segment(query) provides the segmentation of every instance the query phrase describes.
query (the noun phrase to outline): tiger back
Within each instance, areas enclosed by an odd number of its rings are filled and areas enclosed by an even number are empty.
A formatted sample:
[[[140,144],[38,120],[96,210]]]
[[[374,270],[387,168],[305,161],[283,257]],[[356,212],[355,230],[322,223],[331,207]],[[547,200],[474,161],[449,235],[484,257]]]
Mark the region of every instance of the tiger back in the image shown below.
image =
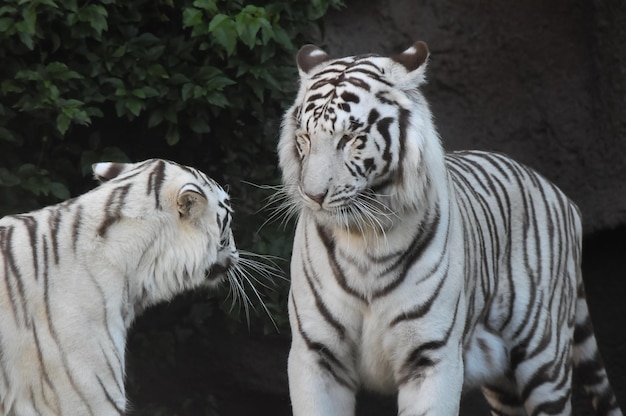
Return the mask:
[[[231,213],[228,194],[215,182],[198,170],[159,159],[134,164],[102,163],[93,165],[94,174],[102,183],[93,190],[74,199],[33,212],[0,218],[0,414],[16,416],[45,415],[123,415],[126,407],[124,384],[125,343],[126,333],[135,316],[148,306],[170,298],[188,289],[219,284],[237,262],[238,254],[230,229]]]
[[[598,414],[621,415],[601,360],[588,313],[580,269],[582,228],[578,208],[554,185],[534,171],[501,154],[473,151],[444,154],[427,102],[418,87],[424,83],[428,49],[424,42],[417,42],[403,53],[390,57],[364,55],[332,59],[318,47],[306,45],[296,55],[301,85],[294,104],[285,114],[278,149],[285,194],[298,215],[292,258],[289,315],[293,338],[287,367],[294,416],[354,415],[356,392],[361,388],[397,395],[399,415],[457,415],[463,389],[481,387],[494,415],[571,414],[572,371],[577,370]]]

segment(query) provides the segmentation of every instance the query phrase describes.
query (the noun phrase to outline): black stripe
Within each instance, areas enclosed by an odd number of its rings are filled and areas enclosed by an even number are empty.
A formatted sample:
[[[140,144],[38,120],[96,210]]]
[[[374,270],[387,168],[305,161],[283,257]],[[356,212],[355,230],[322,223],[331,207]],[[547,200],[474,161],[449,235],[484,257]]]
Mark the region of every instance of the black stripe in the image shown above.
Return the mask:
[[[536,288],[533,288],[531,297],[534,301],[529,302],[526,308],[525,320],[526,320],[519,330],[524,329],[530,324],[531,328],[525,338],[518,342],[516,346],[512,349],[511,356],[511,367],[514,372],[518,365],[525,360],[529,353],[528,348],[529,344],[536,332],[539,322],[544,300],[544,294],[540,293],[538,302],[534,303]],[[511,339],[516,339],[517,335]],[[531,313],[533,314],[531,319]]]
[[[37,237],[38,221],[30,215],[15,215],[14,218],[21,221],[26,229],[28,235],[32,257],[33,263],[33,267],[35,280],[37,280],[39,276],[39,265],[38,256]]]
[[[526,251],[527,245],[523,244],[524,251],[523,255],[526,269],[526,275],[529,277],[528,282],[531,287],[529,291],[530,293],[530,298],[526,305],[526,311],[524,317],[520,320],[520,324],[516,329],[512,337],[513,339],[518,338],[531,321],[530,316],[533,311],[533,305],[541,305],[536,303],[537,291],[537,284],[533,277],[534,275],[528,254]],[[521,191],[519,192],[522,202],[522,212],[526,214],[529,212],[529,208],[530,203],[527,198],[525,188],[522,183],[522,178],[519,171],[515,165],[511,165],[511,172],[516,182],[517,188]],[[529,224],[526,220],[522,225],[522,242],[529,242],[528,231]],[[529,336],[529,338],[532,334],[532,329]],[[525,220],[529,219],[526,215]],[[536,328],[536,321],[534,326]]]
[[[548,376],[551,365],[551,363],[545,363],[538,368],[537,368],[529,379],[525,386],[519,386],[522,387],[521,395],[523,400],[526,401],[530,396],[535,389],[540,386],[549,382],[549,378]]]
[[[346,91],[344,91],[341,95],[340,97],[346,102],[360,103],[360,99],[359,96],[353,93]]]
[[[23,277],[16,263],[16,260],[12,252],[14,227],[0,227],[0,251],[4,259],[4,273],[5,283],[9,297],[14,318],[16,322],[17,326],[24,325],[28,327],[29,323],[27,319],[25,292],[23,281]]]
[[[364,90],[368,92],[372,89],[371,88],[369,84],[365,81],[359,78],[354,77],[350,77],[348,78],[344,78],[344,83],[347,83]]]
[[[544,364],[535,371],[521,391],[521,396],[524,401],[528,399],[534,390],[545,384],[553,384],[557,381],[559,377],[570,376],[571,370],[570,363],[570,349],[562,349],[560,356],[557,360],[549,362]],[[545,405],[547,409],[551,409],[552,402],[544,402],[536,408],[532,414],[538,414],[537,409]],[[563,390],[558,388],[564,382],[560,382],[549,390],[557,392]],[[571,393],[569,387],[566,391],[565,399],[569,400]],[[562,397],[554,402],[559,402],[564,398]],[[565,382],[570,381],[571,377],[568,377]],[[568,365],[565,364],[567,360]]]
[[[536,416],[541,414],[556,415],[561,415],[566,406],[571,400],[571,389],[567,389],[566,394],[557,399],[542,403],[533,410],[530,416]]]
[[[118,184],[122,182],[127,182],[140,175],[144,172],[145,167],[155,162],[156,159],[151,159],[140,163],[132,169],[107,182]]]
[[[327,252],[330,265],[335,279],[341,288],[347,293],[363,301],[366,301],[366,297],[348,284],[344,273],[336,258],[335,247],[335,243],[331,235],[320,224],[316,224],[317,233]]]
[[[367,124],[370,126],[374,124],[379,118],[380,117],[380,113],[375,109],[371,109],[369,114],[368,117]]]
[[[606,377],[605,370],[599,355],[599,353],[596,349],[594,356],[590,359],[582,360],[576,365],[576,370],[583,385],[588,386],[595,386],[603,383]]]
[[[50,214],[48,218],[48,228],[50,233],[51,239],[51,244],[53,256],[54,264],[58,265],[60,260],[59,248],[59,244],[58,233],[59,235],[61,221],[63,214],[60,207],[55,207]]]
[[[118,361],[118,366],[123,374],[123,367],[124,365],[122,357],[120,357],[118,352],[116,343],[115,343],[113,334],[111,332],[111,326],[109,320],[109,316],[107,308],[107,301],[105,293],[103,289],[96,276],[95,276],[90,272],[88,272],[88,276],[97,290],[100,296],[102,305],[102,319],[101,326],[106,328],[108,340],[111,345],[112,349],[115,353],[116,357]],[[119,389],[123,391],[122,387]]]
[[[489,260],[486,254],[490,251],[487,245],[487,241],[491,242],[498,237],[494,232],[495,228],[495,220],[490,214],[488,202],[485,199],[484,195],[474,188],[466,178],[469,175],[463,175],[457,174],[460,176],[453,176],[453,181],[459,181],[459,186],[461,182],[466,186],[457,188],[457,201],[461,195],[465,197],[466,203],[462,198],[464,210],[463,227],[465,236],[466,260],[473,260],[466,263],[466,273],[469,268],[472,277],[468,276],[473,282],[480,282],[483,295],[488,299],[491,295],[491,287],[494,273],[490,268]],[[491,254],[492,264],[495,264],[499,249],[499,245],[491,249]],[[480,226],[481,220],[485,220],[489,239],[485,238],[484,229]],[[470,247],[477,248],[478,255],[474,252],[469,251]],[[454,167],[450,167],[451,171],[456,173]],[[469,224],[474,224],[477,226],[466,226]],[[470,169],[469,174],[475,174]],[[468,241],[469,237],[473,241]],[[480,216],[477,210],[480,210]],[[476,285],[467,285],[470,287]]]
[[[155,206],[158,210],[162,209],[160,201],[160,193],[165,177],[165,166],[166,168],[165,161],[159,160],[153,170],[149,173],[146,192],[146,195],[153,193],[155,200]]]
[[[575,326],[574,334],[573,338],[574,344],[579,344],[583,343],[587,340],[594,335],[593,327],[591,321],[590,317],[591,316],[587,315],[584,322]]]
[[[307,231],[305,227],[305,243],[307,246],[305,252],[307,258],[302,264],[302,269],[309,286],[309,288],[314,297],[315,304],[322,317],[336,330],[340,339],[345,341],[346,335],[346,329],[335,316],[334,317],[321,297],[315,288],[313,278],[317,282],[321,281],[315,270],[312,259],[310,257],[311,251],[308,246],[308,239],[306,236]],[[310,268],[310,270],[307,269],[307,264]]]
[[[411,351],[400,371],[404,374],[399,377],[397,383],[402,386],[412,380],[419,380],[424,376],[423,372],[428,368],[437,365],[439,360],[431,357],[430,353],[438,350],[447,345],[458,316],[461,293],[457,299],[454,313],[454,317],[449,327],[441,340],[426,341]]]
[[[535,357],[547,349],[553,339],[552,328],[552,319],[549,315],[544,321],[543,333],[539,333],[537,329],[539,318],[539,312],[542,308],[537,308],[538,312],[535,323],[531,332],[526,340],[522,341],[525,345],[530,345],[531,339],[535,342],[539,341],[535,347],[531,350],[527,348],[526,353],[525,360],[529,360]],[[559,330],[556,334],[560,337],[558,334]],[[551,311],[551,308],[547,309]],[[562,351],[562,348],[558,349]]]
[[[72,231],[72,249],[75,254],[77,249],[80,231],[83,224],[83,205],[78,205],[75,211],[71,227]]]
[[[347,143],[348,142],[350,141],[352,137],[349,135],[343,135],[341,139],[339,141],[337,145],[336,149],[339,150],[343,149]]]
[[[409,123],[410,111],[404,108],[400,108],[398,117],[399,141],[398,160],[396,168],[395,179],[397,186],[401,185],[405,180],[404,175],[404,167],[406,154],[407,152],[405,151],[407,138],[407,130],[409,127]],[[428,175],[426,178],[428,184]],[[427,175],[429,174],[425,172]]]
[[[364,75],[369,79],[376,81],[392,88],[393,84],[386,80],[378,73],[372,71],[368,69],[359,67],[354,68],[350,68],[347,72],[346,70],[346,75],[345,79],[356,78],[359,77],[350,77],[349,75],[356,73]]]
[[[125,204],[125,201],[132,184],[126,184],[128,185],[121,186],[112,190],[111,193],[104,206],[105,212],[104,218],[97,231],[97,234],[101,237],[105,237],[107,231],[109,227],[121,219],[122,208]]]
[[[120,377],[116,374],[116,370],[109,359],[108,360],[107,354],[103,346],[100,343],[100,350],[101,354],[104,358],[110,377],[116,385],[117,389],[121,396],[124,396],[125,394],[123,383],[124,364],[121,360],[116,349],[113,349],[115,353],[115,357],[117,360],[117,369],[120,373]],[[122,380],[122,384],[117,383],[120,379]]]
[[[62,366],[69,381],[71,386],[85,405],[89,408],[89,404],[82,391],[78,387],[69,370],[69,365],[67,355],[60,340],[57,332],[54,326],[53,319],[51,312],[51,304],[53,301],[50,296],[50,288],[52,283],[49,278],[48,274],[44,273],[43,277],[44,291],[44,302],[46,318],[48,329],[56,345],[63,364]],[[44,247],[48,246],[47,245],[46,239],[44,237]],[[46,256],[47,250],[44,250],[44,256]],[[93,412],[89,409],[91,415],[93,416]]]
[[[398,259],[394,264],[384,270],[382,274],[385,275],[394,272],[397,268],[402,267],[396,278],[391,283],[372,293],[372,299],[379,298],[385,296],[400,285],[406,278],[410,269],[421,257],[426,250],[431,244],[439,228],[440,220],[440,214],[438,206],[431,212],[431,218],[428,218],[422,226],[418,228],[416,235],[408,249]]]
[[[392,161],[391,147],[392,141],[391,135],[389,129],[390,125],[393,123],[394,119],[390,117],[386,117],[376,122],[376,127],[378,131],[384,139],[385,145],[383,152],[381,156],[384,162],[383,170],[380,175],[382,176],[389,172]]]
[[[119,408],[118,406],[106,388],[102,380],[99,375],[96,375],[98,382],[108,401],[111,405],[116,411],[119,415],[124,415],[124,409]]]
[[[355,391],[357,383],[351,379],[345,366],[327,346],[319,342],[313,341],[306,333],[302,327],[302,324],[295,301],[291,295],[291,299],[296,319],[298,332],[304,341],[308,349],[319,357],[318,364],[331,375],[336,382],[351,391]]]
[[[416,320],[421,318],[427,314],[432,306],[435,300],[438,298],[444,283],[446,281],[446,277],[445,273],[444,273],[437,286],[435,290],[428,299],[424,303],[419,305],[412,310],[408,312],[404,312],[397,316],[391,321],[390,326],[391,327],[395,326],[400,323],[410,320]]]
[[[37,325],[33,325],[32,329],[32,333],[37,353],[39,364],[40,370],[43,375],[44,380],[54,394],[55,402],[55,408],[60,410],[60,398],[58,393],[55,388],[56,384],[53,383],[50,377],[43,358],[43,354],[40,341],[37,332]],[[42,396],[47,403],[47,400],[42,390]],[[43,390],[43,382],[42,384],[42,388]]]

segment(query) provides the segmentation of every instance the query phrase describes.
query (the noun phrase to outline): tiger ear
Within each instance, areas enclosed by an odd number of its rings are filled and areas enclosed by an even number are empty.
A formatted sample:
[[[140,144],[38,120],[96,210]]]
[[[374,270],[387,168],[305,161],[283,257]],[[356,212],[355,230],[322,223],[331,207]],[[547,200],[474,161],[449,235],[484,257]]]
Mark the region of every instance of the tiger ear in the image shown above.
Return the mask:
[[[397,55],[391,56],[391,59],[401,64],[405,67],[408,72],[412,72],[422,66],[427,60],[429,56],[429,51],[428,47],[426,43],[422,41],[417,41],[410,47],[401,53]]]
[[[95,179],[102,183],[112,179],[116,177],[126,169],[127,164],[122,163],[110,162],[92,163],[92,169]]]
[[[303,73],[307,74],[314,68],[320,64],[331,59],[322,49],[312,44],[308,44],[301,47],[297,53],[296,60],[299,70]]]
[[[180,217],[184,219],[195,219],[201,216],[205,211],[208,202],[204,193],[194,184],[189,183],[182,186],[179,190],[177,198],[177,207]]]

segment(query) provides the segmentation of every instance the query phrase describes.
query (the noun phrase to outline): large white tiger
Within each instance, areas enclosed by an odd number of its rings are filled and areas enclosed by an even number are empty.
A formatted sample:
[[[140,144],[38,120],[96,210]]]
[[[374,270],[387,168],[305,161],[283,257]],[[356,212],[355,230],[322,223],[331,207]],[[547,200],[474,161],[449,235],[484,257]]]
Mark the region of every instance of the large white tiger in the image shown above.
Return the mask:
[[[621,415],[598,352],[586,304],[580,269],[581,249],[581,223],[578,209],[554,185],[528,168],[500,154],[473,151],[444,154],[428,106],[418,87],[423,83],[428,50],[422,41],[392,58],[370,55],[332,59],[319,48],[307,44],[297,55],[301,86],[295,102],[285,115],[278,148],[285,192],[299,215],[292,256],[289,310],[293,339],[288,362],[289,384],[294,416],[354,415],[355,394],[360,387],[396,394],[400,416],[458,415],[462,387],[481,386],[494,415],[571,415],[571,372],[577,369],[599,415]]]
[[[12,416],[49,415],[118,415],[125,413],[124,365],[126,332],[135,316],[148,306],[186,290],[203,285],[216,285],[237,268],[238,254],[230,229],[231,211],[228,194],[215,182],[198,170],[159,159],[134,164],[100,163],[93,165],[94,176],[104,183],[85,194],[60,204],[29,213],[4,217],[0,222],[0,414]]]

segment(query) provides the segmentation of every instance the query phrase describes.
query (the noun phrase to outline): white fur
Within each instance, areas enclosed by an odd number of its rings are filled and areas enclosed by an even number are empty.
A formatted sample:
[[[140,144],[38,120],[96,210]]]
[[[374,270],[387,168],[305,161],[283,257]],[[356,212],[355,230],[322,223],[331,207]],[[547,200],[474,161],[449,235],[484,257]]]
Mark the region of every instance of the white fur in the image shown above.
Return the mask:
[[[127,164],[118,176],[74,200],[27,214],[37,221],[35,251],[23,221],[16,217],[6,217],[0,220],[0,229],[5,230],[0,266],[3,284],[0,284],[0,345],[2,370],[0,374],[0,414],[20,416],[41,415],[105,415],[122,413],[126,406],[124,387],[124,361],[126,332],[136,315],[149,305],[171,298],[182,291],[206,284],[207,271],[217,262],[221,252],[235,250],[232,237],[228,247],[219,247],[221,235],[215,218],[219,215],[226,219],[227,214],[217,203],[227,201],[227,194],[215,183],[199,172],[195,175],[173,163],[154,160],[139,164]],[[179,214],[177,199],[190,183],[202,190],[207,197],[192,215],[185,217]],[[154,193],[149,193],[150,174],[160,162],[164,167],[164,179],[158,197],[162,208],[156,208]],[[109,197],[122,186],[129,186],[125,202],[119,205]],[[115,220],[101,234],[105,212],[118,209]],[[103,163],[94,166],[94,173],[99,177],[107,173],[112,164]],[[57,237],[49,226],[59,216]],[[53,243],[56,238],[59,262],[55,263]],[[8,242],[6,231],[13,229],[12,239]],[[17,265],[18,274],[11,269],[12,262]]]
[[[442,149],[433,126],[428,106],[416,87],[424,81],[424,65],[408,74],[403,66],[386,58],[375,57],[370,59],[385,70],[385,77],[398,83],[398,88],[388,89],[389,99],[411,110],[409,121],[411,135],[405,151],[413,156],[404,159],[402,188],[381,198],[392,213],[377,218],[384,226],[382,230],[351,232],[324,216],[324,212],[310,211],[311,205],[295,198],[295,203],[302,206],[293,249],[291,298],[296,301],[304,330],[315,335],[316,339],[329,347],[350,369],[348,376],[367,387],[384,392],[394,392],[402,362],[416,340],[443,336],[442,329],[450,325],[449,309],[453,309],[459,296],[450,296],[436,305],[431,312],[432,322],[443,324],[413,327],[400,324],[393,331],[388,330],[389,320],[404,308],[409,309],[421,292],[425,299],[436,279],[420,281],[419,270],[431,267],[437,260],[446,235],[441,235],[419,265],[415,265],[413,284],[419,286],[419,292],[399,289],[396,295],[374,300],[367,306],[344,293],[333,280],[331,267],[324,257],[316,258],[326,250],[315,236],[315,222],[325,223],[331,228],[336,244],[345,255],[352,259],[363,258],[364,251],[383,256],[403,248],[414,237],[416,230],[409,224],[421,222],[430,207],[422,205],[424,201],[440,201],[447,205],[447,185]],[[350,175],[343,170],[342,156],[333,151],[337,143],[328,136],[332,128],[326,125],[305,126],[311,136],[311,151],[301,171],[299,161],[293,157],[295,150],[296,120],[292,116],[295,106],[286,113],[278,149],[284,182],[288,188],[299,188],[314,195],[316,184],[345,183]],[[294,415],[348,415],[354,412],[354,393],[330,384],[325,375],[320,373],[300,338],[292,301],[290,311],[294,339],[289,359],[289,379]],[[440,371],[429,375],[429,383],[422,386],[409,382],[400,392],[399,403],[403,415],[415,414],[409,409],[430,409],[433,414],[455,414],[458,410],[459,400],[437,400],[441,396],[452,397],[460,396],[463,370],[460,344],[451,343],[441,353],[449,357]],[[300,265],[307,256],[313,256],[316,273],[320,279],[318,290],[334,316],[339,316],[347,326],[349,342],[343,341],[317,316],[317,308],[312,299]],[[385,284],[374,279],[377,271],[365,262],[362,269],[348,269],[346,275],[348,283],[372,295]],[[381,118],[396,116],[396,105],[376,106]],[[424,168],[430,172],[435,185],[427,188],[422,178],[412,173]],[[446,286],[451,293],[458,293],[463,284],[462,278],[450,278]],[[296,104],[304,101],[308,91],[308,78],[303,78]],[[370,111],[370,103],[354,106],[352,113],[361,119],[368,117],[359,110]],[[452,337],[460,337],[465,316],[457,316]],[[459,277],[461,264],[452,259],[446,259]],[[335,132],[337,139],[344,133],[339,127]],[[442,222],[451,221],[444,210]],[[332,66],[332,62],[323,66],[325,70]],[[348,125],[338,121],[347,131]],[[397,157],[398,149],[391,152]],[[311,180],[308,172],[314,172]],[[352,357],[352,348],[357,355]]]
[[[369,76],[351,69],[360,57],[327,60],[301,74],[299,93],[293,106],[285,113],[278,149],[285,190],[299,214],[292,253],[289,310],[293,340],[287,367],[294,416],[354,415],[355,393],[361,387],[398,395],[399,415],[458,415],[462,387],[503,382],[514,376],[511,395],[519,394],[514,383],[525,385],[542,365],[568,352],[574,327],[566,324],[578,316],[586,316],[586,308],[576,308],[576,290],[582,283],[579,269],[581,225],[576,208],[552,184],[506,157],[478,152],[445,156],[427,104],[418,88],[424,81],[425,64],[412,71],[390,58],[367,57]],[[386,292],[385,288],[400,272],[389,268],[393,258],[402,254],[418,236],[426,234],[438,211],[437,233],[409,268],[403,281]],[[567,388],[548,381],[534,388],[524,404],[528,410],[554,398],[550,392]],[[360,220],[344,212],[358,203],[358,198],[379,184],[388,184],[367,201],[373,211]],[[481,170],[477,169],[462,179],[454,175],[468,166],[492,163],[486,175],[498,176],[503,185],[489,188]],[[423,318],[403,319],[431,300],[434,293],[439,293]],[[387,144],[393,146],[389,153],[392,169],[384,173],[381,153]],[[367,123],[375,108],[377,120],[392,119],[385,142],[384,125]],[[365,169],[362,160],[375,157],[375,167],[364,176],[352,172]],[[408,114],[401,162],[399,123]],[[528,355],[511,374],[512,353]],[[531,329],[525,325],[529,309],[538,323]],[[344,93],[356,93],[361,101],[342,101]],[[321,72],[338,77],[323,85]],[[501,215],[497,204],[505,199],[509,204]],[[368,135],[366,143],[358,143],[359,133]],[[507,165],[507,174],[501,174],[497,164]],[[594,344],[583,355],[590,360]],[[571,412],[571,404],[564,404],[564,413]],[[359,89],[359,78],[369,87]],[[407,365],[412,356],[419,365]],[[482,215],[483,209],[498,215]],[[518,348],[522,339],[529,343]]]

